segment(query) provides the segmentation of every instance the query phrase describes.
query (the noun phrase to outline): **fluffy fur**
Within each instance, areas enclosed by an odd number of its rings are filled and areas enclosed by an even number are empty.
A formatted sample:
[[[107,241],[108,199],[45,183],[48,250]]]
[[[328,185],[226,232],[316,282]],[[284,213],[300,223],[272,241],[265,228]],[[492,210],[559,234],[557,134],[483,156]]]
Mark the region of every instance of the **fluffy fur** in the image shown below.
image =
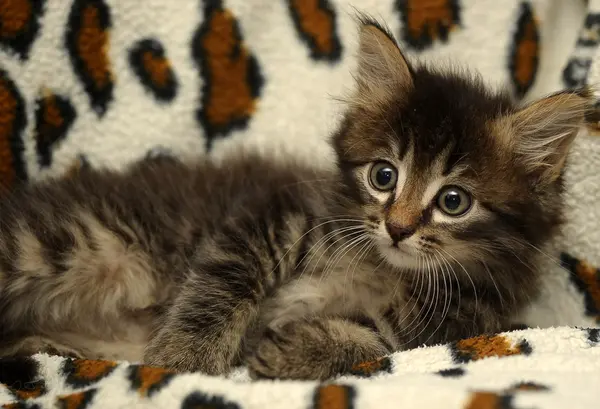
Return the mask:
[[[332,140],[337,156],[337,170],[324,171],[244,153],[217,164],[202,159],[190,164],[166,158],[147,159],[122,172],[86,169],[69,178],[36,182],[10,193],[0,201],[0,303],[1,355],[47,351],[78,356],[138,360],[179,370],[195,370],[223,375],[234,365],[248,363],[255,378],[324,379],[349,370],[355,364],[397,350],[507,329],[513,316],[536,294],[540,248],[558,231],[562,218],[562,172],[570,143],[584,120],[590,99],[586,92],[563,92],[519,108],[504,95],[490,92],[475,77],[408,64],[389,32],[371,19],[361,19],[356,92],[348,98],[347,114]],[[443,206],[455,206],[459,197],[467,211],[452,215]],[[380,188],[389,176],[392,184]]]

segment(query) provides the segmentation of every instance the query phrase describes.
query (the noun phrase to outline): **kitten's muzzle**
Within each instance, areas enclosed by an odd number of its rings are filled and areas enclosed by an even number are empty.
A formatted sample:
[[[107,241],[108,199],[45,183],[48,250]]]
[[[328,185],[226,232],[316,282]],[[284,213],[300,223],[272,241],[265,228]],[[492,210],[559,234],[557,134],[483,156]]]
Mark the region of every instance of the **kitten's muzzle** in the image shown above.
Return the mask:
[[[394,243],[394,245],[408,238],[413,235],[416,231],[416,226],[412,225],[413,226],[405,226],[394,224],[395,223],[386,222],[385,226],[387,231]]]

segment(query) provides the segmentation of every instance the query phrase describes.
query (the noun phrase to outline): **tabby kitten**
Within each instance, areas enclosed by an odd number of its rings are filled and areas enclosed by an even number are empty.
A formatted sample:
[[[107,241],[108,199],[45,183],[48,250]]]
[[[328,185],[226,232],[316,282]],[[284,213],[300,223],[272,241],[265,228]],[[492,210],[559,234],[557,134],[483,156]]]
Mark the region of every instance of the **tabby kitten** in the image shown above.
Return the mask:
[[[537,293],[539,250],[557,231],[562,219],[562,168],[591,98],[586,92],[561,92],[523,107],[515,107],[507,96],[490,92],[476,78],[408,64],[390,33],[373,20],[361,21],[356,93],[349,99],[344,121],[332,140],[337,156],[336,171],[317,170],[291,161],[287,163],[242,153],[218,165],[202,159],[190,164],[162,158],[145,159],[122,173],[85,168],[73,178],[35,182],[12,193],[0,202],[0,315],[2,356],[47,351],[91,358],[127,359],[184,371],[194,370],[223,375],[235,365],[247,363],[254,378],[324,379],[349,370],[355,364],[393,351],[506,329],[514,315]]]

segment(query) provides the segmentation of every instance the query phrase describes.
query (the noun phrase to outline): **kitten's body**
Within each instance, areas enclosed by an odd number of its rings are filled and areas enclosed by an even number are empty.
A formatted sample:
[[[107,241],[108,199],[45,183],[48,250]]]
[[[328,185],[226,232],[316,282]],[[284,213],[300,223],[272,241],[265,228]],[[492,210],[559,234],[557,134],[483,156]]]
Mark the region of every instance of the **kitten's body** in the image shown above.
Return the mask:
[[[371,21],[362,22],[357,94],[353,97],[340,130],[333,137],[338,167],[328,172],[250,155],[237,155],[217,165],[204,161],[188,164],[162,158],[145,160],[123,173],[85,169],[73,178],[31,184],[0,201],[0,322],[2,355],[49,350],[91,357],[137,360],[178,369],[220,374],[246,359],[255,377],[324,378],[349,370],[353,364],[399,349],[452,340],[507,328],[515,314],[537,293],[539,248],[559,229],[562,213],[562,167],[569,145],[582,121],[588,98],[584,93],[561,93],[518,110],[506,97],[488,92],[477,81],[409,66],[387,32]],[[450,206],[469,204],[460,214]]]
[[[93,358],[144,360],[144,348],[165,323],[167,311],[182,290],[193,288],[201,315],[213,313],[237,328],[228,338],[230,364],[240,363],[244,350],[243,340],[250,343],[245,349],[254,350],[265,325],[275,328],[315,317],[342,317],[356,324],[361,343],[373,344],[374,352],[356,356],[357,360],[376,357],[390,350],[474,334],[478,331],[500,328],[492,314],[471,327],[436,330],[440,317],[417,313],[423,303],[434,303],[424,279],[411,292],[409,276],[405,281],[379,256],[356,222],[359,216],[350,214],[336,173],[311,169],[300,165],[284,164],[245,154],[224,162],[221,167],[202,161],[191,165],[169,159],[148,159],[123,172],[84,170],[73,178],[46,181],[24,187],[0,203],[0,239],[2,299],[0,307],[5,355],[15,352],[32,353],[41,348]],[[187,355],[183,368],[219,372],[226,369],[204,367],[208,357],[198,354],[199,363]],[[462,314],[474,308],[470,281],[462,280]],[[183,337],[159,348],[173,354],[183,349],[191,341]],[[228,310],[246,298],[250,304],[239,317],[227,317]],[[393,321],[404,321],[413,332],[393,331]],[[360,325],[377,326],[377,335],[361,334]],[[191,337],[199,340],[207,325],[199,322]],[[441,292],[449,290],[440,279],[435,297],[447,301]],[[208,263],[216,277],[199,275]],[[241,269],[248,262],[257,269]],[[494,308],[494,315],[506,313]],[[432,317],[429,329],[424,325]]]

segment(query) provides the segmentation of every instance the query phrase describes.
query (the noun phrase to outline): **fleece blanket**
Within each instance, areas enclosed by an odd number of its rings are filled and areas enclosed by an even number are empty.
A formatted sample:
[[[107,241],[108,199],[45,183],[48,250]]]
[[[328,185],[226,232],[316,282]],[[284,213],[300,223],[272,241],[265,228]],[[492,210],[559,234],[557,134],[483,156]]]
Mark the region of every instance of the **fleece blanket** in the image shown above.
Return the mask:
[[[56,175],[68,176],[83,166],[121,167],[146,155],[209,156],[222,161],[231,149],[248,148],[284,158],[292,154],[317,166],[330,166],[332,154],[325,140],[338,121],[342,107],[333,99],[351,88],[357,35],[352,15],[356,7],[386,21],[410,57],[438,64],[458,63],[479,71],[490,85],[507,87],[516,98],[526,101],[554,91],[600,81],[600,0],[171,0],[0,0],[0,193],[28,181]],[[0,405],[11,408],[196,407],[233,408],[372,408],[384,406],[434,408],[583,408],[598,407],[600,375],[600,334],[597,325],[600,314],[600,244],[600,139],[595,127],[581,134],[573,148],[567,175],[569,220],[562,237],[543,251],[546,274],[540,298],[519,319],[528,329],[501,334],[489,334],[451,344],[402,352],[357,366],[352,373],[323,384],[308,382],[250,382],[243,367],[228,377],[212,378],[197,374],[174,375],[160,368],[149,368],[132,363],[76,360],[40,355],[18,360],[0,360]]]

